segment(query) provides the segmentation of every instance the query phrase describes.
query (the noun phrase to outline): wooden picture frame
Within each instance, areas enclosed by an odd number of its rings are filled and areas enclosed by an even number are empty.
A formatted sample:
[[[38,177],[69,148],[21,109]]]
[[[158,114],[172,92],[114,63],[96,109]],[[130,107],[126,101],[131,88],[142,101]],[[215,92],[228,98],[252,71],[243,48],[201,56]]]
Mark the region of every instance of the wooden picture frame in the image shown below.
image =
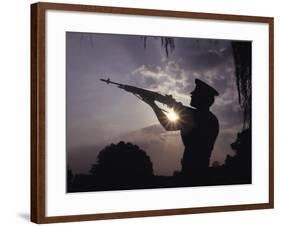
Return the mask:
[[[231,15],[203,13],[172,11],[146,9],[125,8],[83,5],[44,3],[31,4],[31,221],[37,223],[49,223],[79,221],[125,218],[156,216],[187,214],[244,210],[274,208],[274,179],[273,142],[274,132],[273,125],[274,119],[273,102],[273,95],[274,51],[274,35],[273,30],[274,22],[273,18],[267,17]],[[46,158],[47,154],[46,145],[47,145],[46,132],[47,125],[46,118],[46,52],[47,32],[46,28],[47,24],[46,14],[47,10],[56,11],[90,13],[101,13],[107,15],[124,15],[148,17],[168,18],[179,19],[190,19],[220,21],[248,23],[258,23],[268,26],[268,76],[269,83],[268,106],[268,119],[262,119],[268,121],[268,174],[268,202],[246,203],[238,205],[200,206],[200,207],[152,209],[133,211],[121,211],[101,213],[79,214],[46,216],[47,193],[46,186]]]

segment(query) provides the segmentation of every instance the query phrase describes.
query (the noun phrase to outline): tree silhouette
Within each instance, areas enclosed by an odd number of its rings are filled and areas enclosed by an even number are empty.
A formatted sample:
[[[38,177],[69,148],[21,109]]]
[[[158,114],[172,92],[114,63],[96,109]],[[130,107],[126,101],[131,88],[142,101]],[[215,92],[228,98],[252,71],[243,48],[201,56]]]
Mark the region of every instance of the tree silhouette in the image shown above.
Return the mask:
[[[237,134],[237,138],[235,142],[231,144],[232,150],[236,151],[236,155],[234,157],[230,158],[230,157],[226,159],[226,166],[228,167],[228,171],[230,171],[229,176],[235,180],[235,179],[240,183],[251,183],[251,171],[252,167],[251,161],[252,157],[251,148],[252,148],[251,143],[251,130],[252,129],[248,128]]]
[[[135,145],[121,141],[117,144],[112,144],[104,148],[98,155],[98,159],[96,164],[92,165],[90,172],[92,176],[94,183],[98,189],[109,190],[122,189],[143,188],[152,185],[153,171],[152,163],[150,159],[143,150],[142,150],[136,145]]]
[[[252,173],[251,168],[251,130],[252,129],[248,128],[237,134],[236,141],[231,144],[231,148],[237,153],[232,157],[228,155],[225,161],[225,164],[219,166],[217,165],[210,168],[210,176],[209,185],[214,184],[212,185],[241,184],[250,184],[252,180],[251,173]]]

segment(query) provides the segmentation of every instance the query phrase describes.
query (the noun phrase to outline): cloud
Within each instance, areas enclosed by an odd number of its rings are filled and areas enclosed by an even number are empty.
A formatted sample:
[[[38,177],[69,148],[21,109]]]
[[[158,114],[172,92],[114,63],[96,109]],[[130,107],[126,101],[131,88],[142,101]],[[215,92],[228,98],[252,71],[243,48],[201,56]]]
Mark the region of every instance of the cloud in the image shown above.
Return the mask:
[[[135,85],[155,91],[164,94],[168,94],[172,95],[176,98],[186,98],[186,89],[191,87],[193,82],[190,82],[188,77],[184,69],[180,66],[178,62],[174,61],[167,61],[161,66],[154,66],[156,67],[151,66],[143,65],[134,70],[131,74],[131,79]]]
[[[211,51],[211,54],[201,54],[197,53],[199,58],[208,58],[199,63],[202,64],[200,71],[197,66],[192,66],[188,63],[184,62],[182,59],[165,61],[161,66],[156,66],[142,65],[134,70],[131,74],[131,80],[134,84],[134,85],[149,89],[164,94],[170,94],[180,101],[186,103],[189,99],[188,94],[195,88],[194,80],[197,78],[201,79],[219,91],[220,95],[216,99],[215,106],[224,106],[228,105],[237,111],[238,99],[235,79],[235,71],[233,57],[229,57],[229,51],[224,48],[219,48],[221,49]],[[217,55],[215,60],[211,60],[215,57],[212,55]],[[208,61],[214,62],[212,64]]]

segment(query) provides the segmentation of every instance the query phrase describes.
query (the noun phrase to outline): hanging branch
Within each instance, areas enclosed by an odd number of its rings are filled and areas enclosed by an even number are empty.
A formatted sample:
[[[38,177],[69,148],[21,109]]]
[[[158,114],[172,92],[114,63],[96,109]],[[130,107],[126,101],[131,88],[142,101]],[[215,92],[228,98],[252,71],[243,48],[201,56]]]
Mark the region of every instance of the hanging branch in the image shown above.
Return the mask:
[[[249,128],[251,125],[251,98],[252,98],[251,94],[252,90],[251,79],[252,75],[251,64],[252,55],[251,48],[251,44],[248,42],[236,41],[232,41],[232,45],[235,64],[235,70],[237,90],[238,92],[239,103],[243,110],[243,116],[244,120],[243,125],[244,128]]]
[[[164,48],[167,58],[168,57],[170,53],[174,51],[175,47],[174,39],[172,38],[166,37],[162,37],[160,38],[161,42],[161,47]],[[144,47],[145,48],[147,47],[147,43],[148,37],[146,36],[141,36],[141,40],[143,41]],[[158,39],[158,37],[153,37],[156,39]]]

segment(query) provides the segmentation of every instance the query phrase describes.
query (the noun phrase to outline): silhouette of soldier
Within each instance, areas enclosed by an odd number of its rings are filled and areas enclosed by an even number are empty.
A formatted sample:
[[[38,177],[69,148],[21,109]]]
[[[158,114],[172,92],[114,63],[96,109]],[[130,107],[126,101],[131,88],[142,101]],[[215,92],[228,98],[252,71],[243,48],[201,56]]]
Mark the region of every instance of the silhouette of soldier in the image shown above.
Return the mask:
[[[174,110],[180,118],[172,123],[167,116],[156,104],[153,100],[147,99],[143,100],[150,105],[154,111],[160,123],[166,130],[171,131],[180,130],[182,140],[185,148],[182,160],[182,168],[181,175],[184,177],[185,183],[198,185],[206,183],[210,157],[219,131],[219,124],[215,115],[210,110],[210,106],[214,103],[215,97],[220,94],[213,88],[204,82],[198,79],[195,79],[196,88],[191,93],[191,100],[190,105],[195,108],[188,107],[178,103],[174,106]]]

